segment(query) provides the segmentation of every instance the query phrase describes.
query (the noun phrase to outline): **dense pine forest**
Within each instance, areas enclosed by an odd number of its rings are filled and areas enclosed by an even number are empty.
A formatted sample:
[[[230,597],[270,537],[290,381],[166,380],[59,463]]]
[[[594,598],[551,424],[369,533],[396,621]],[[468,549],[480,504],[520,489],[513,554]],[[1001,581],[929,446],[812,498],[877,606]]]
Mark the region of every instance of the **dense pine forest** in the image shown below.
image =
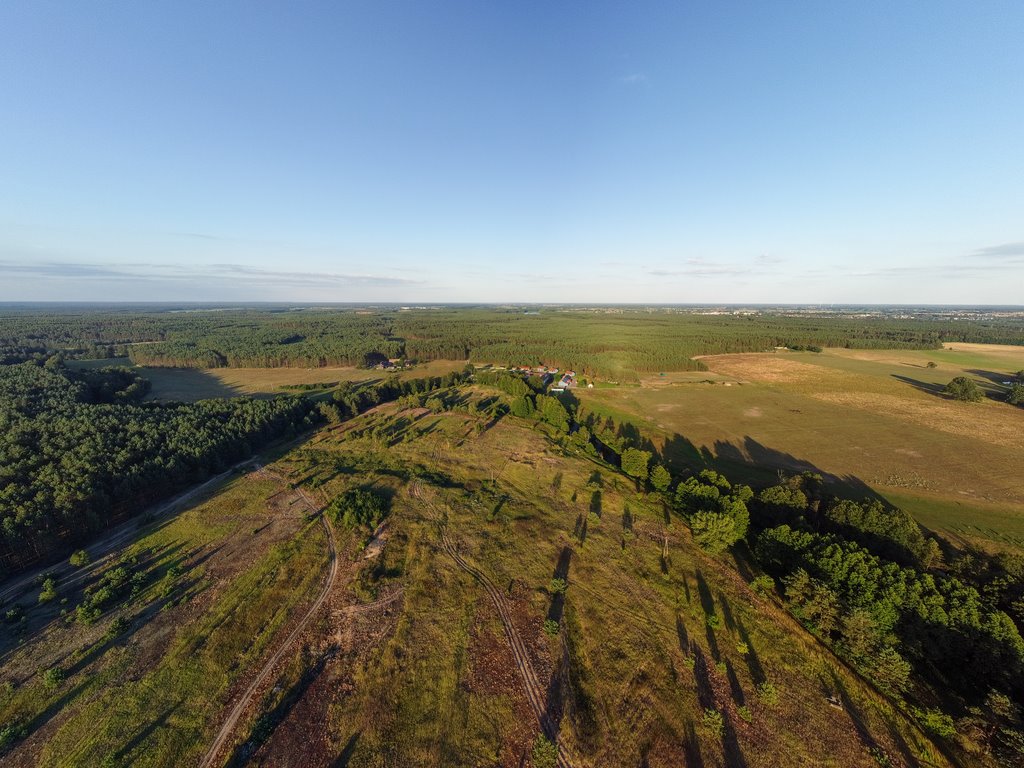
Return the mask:
[[[978,315],[972,319],[951,318],[939,313],[908,316],[873,312],[816,313],[811,311],[755,310],[741,314],[677,308],[542,308],[446,308],[403,310],[395,308],[312,307],[214,310],[85,309],[50,312],[8,309],[0,313],[0,362],[11,363],[54,356],[102,358],[128,355],[138,365],[201,368],[359,366],[387,358],[463,360],[514,365],[545,363],[591,375],[628,380],[643,372],[703,369],[696,356],[720,353],[761,351],[775,347],[932,348],[944,341],[1021,343],[1024,318]]]
[[[196,403],[138,404],[148,387],[127,368],[111,368],[78,374],[56,365],[23,364],[0,366],[0,577],[30,563],[45,560],[169,494],[201,480],[250,455],[255,448],[313,423],[311,405],[301,398],[209,400]]]

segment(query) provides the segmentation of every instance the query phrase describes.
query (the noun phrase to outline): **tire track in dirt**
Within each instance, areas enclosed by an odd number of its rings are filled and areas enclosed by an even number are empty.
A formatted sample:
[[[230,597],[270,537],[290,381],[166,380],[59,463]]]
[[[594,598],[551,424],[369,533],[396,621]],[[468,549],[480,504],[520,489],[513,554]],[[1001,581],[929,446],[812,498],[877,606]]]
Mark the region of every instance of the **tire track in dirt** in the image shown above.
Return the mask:
[[[331,593],[337,578],[339,567],[333,529],[325,515],[320,518],[327,530],[328,550],[331,565],[325,584],[314,602],[290,634],[263,666],[250,685],[238,700],[221,727],[210,748],[199,764],[201,768],[212,768],[217,758],[227,743],[239,720],[251,702],[256,692],[271,673],[286,652],[300,635]]]
[[[442,546],[446,553],[453,558],[460,568],[474,577],[484,588],[498,612],[506,638],[510,644],[515,662],[521,677],[528,700],[546,736],[556,745],[558,752],[558,760],[557,765],[561,768],[574,768],[574,765],[563,745],[557,740],[557,729],[546,712],[545,701],[546,695],[545,688],[540,684],[529,658],[525,644],[512,622],[505,598],[485,574],[465,561],[458,552],[448,536],[446,531],[442,531],[441,538]]]

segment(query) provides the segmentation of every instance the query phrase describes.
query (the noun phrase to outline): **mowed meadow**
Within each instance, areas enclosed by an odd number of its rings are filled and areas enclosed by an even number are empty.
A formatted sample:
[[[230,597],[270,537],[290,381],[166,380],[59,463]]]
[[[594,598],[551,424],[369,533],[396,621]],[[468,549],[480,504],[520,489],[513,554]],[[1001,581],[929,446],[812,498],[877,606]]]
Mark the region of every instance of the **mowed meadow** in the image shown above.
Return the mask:
[[[1011,375],[1024,367],[1024,347],[954,343],[935,350],[869,350],[827,349],[821,353],[783,351],[702,357],[709,371],[647,375],[635,386],[600,387],[577,392],[585,409],[616,422],[632,422],[678,465],[705,462],[752,481],[769,480],[776,471],[818,471],[835,483],[866,496],[878,496],[913,513],[922,525],[971,542],[1024,547],[1024,410],[1001,402]],[[957,403],[942,396],[941,390],[954,376],[972,377],[990,395],[981,403]]]

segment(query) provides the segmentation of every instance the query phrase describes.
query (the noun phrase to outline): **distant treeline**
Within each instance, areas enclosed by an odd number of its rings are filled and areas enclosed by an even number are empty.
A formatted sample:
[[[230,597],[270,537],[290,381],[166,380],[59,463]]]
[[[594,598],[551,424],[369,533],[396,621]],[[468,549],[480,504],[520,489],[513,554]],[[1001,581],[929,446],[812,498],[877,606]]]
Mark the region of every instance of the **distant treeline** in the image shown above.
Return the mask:
[[[312,403],[303,398],[209,400],[192,403],[139,403],[149,384],[125,367],[75,373],[53,363],[0,366],[0,577],[34,562],[51,558],[147,505],[242,460],[268,441],[302,429],[319,419]]]
[[[386,358],[467,360],[475,362],[520,365],[546,364],[604,378],[628,379],[645,372],[703,369],[698,355],[769,350],[775,347],[934,348],[944,341],[1021,344],[1024,339],[1024,322],[1018,318],[978,321],[833,314],[703,314],[682,310],[546,310],[531,314],[509,309],[448,309],[407,311],[330,308],[310,308],[298,310],[149,311],[7,312],[0,314],[0,362],[10,363],[53,356],[103,358],[127,354],[138,365],[205,368],[226,367],[307,367],[372,365]]]

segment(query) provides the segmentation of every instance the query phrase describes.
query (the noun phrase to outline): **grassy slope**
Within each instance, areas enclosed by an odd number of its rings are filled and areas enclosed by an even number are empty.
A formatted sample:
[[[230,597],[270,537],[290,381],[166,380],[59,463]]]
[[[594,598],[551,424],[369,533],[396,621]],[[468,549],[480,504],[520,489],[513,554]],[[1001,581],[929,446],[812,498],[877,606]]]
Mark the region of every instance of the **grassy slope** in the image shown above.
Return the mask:
[[[352,600],[368,600],[398,586],[405,588],[399,608],[379,635],[358,635],[352,650],[335,656],[322,719],[287,718],[267,739],[268,754],[281,744],[328,742],[324,753],[348,766],[520,765],[538,731],[487,595],[438,546],[443,526],[468,558],[507,592],[517,630],[525,642],[576,765],[741,765],[874,765],[871,748],[882,750],[896,763],[947,765],[926,738],[790,619],[774,601],[753,596],[731,561],[703,556],[677,521],[667,525],[658,500],[640,496],[619,473],[581,457],[566,456],[538,430],[509,417],[487,428],[481,417],[460,412],[439,415],[384,406],[317,438],[276,464],[278,470],[329,495],[354,485],[373,485],[394,495],[383,568],[367,560]],[[11,757],[12,764],[97,765],[103,759],[146,765],[184,764],[196,758],[223,715],[226,698],[322,577],[324,550],[321,530],[269,500],[282,488],[264,477],[250,477],[149,534],[125,554],[176,549],[187,557],[180,590],[195,592],[193,599],[136,626],[134,637],[104,647],[46,700],[27,702],[42,690],[37,680],[28,680],[3,703],[0,718],[35,707],[45,721]],[[553,607],[546,586],[567,552],[569,585],[557,639],[543,634],[542,623]],[[75,647],[85,631],[74,627],[27,642],[24,665],[48,644]],[[722,712],[726,727],[718,734],[702,723],[706,707]],[[777,687],[779,703],[767,704],[755,691],[765,679]],[[274,540],[263,542],[255,531],[269,521]],[[662,535],[668,532],[669,564],[662,570]],[[825,702],[830,693],[846,702],[842,710]],[[149,599],[145,593],[128,610],[139,612]]]
[[[823,354],[797,353],[734,355],[703,358],[721,383],[666,383],[659,376],[646,379],[641,386],[580,391],[580,399],[594,412],[633,422],[668,443],[668,455],[677,461],[722,463],[730,473],[756,480],[771,480],[766,468],[822,471],[859,493],[876,494],[910,510],[927,526],[972,539],[1024,547],[1024,476],[1018,471],[1024,443],[1024,410],[992,400],[977,404],[950,403],[933,393],[956,375],[970,375],[994,391],[1002,388],[990,383],[1024,367],[1024,349],[955,344],[953,350],[915,351],[875,351],[829,350]]]
[[[150,530],[113,560],[112,567],[138,556],[149,576],[144,592],[107,613],[94,628],[56,621],[28,641],[15,657],[4,659],[3,677],[19,684],[0,705],[0,723],[16,718],[30,725],[30,737],[8,759],[15,765],[99,765],[105,758],[115,764],[176,766],[197,756],[211,719],[217,715],[232,681],[256,661],[293,610],[314,590],[324,559],[323,529],[292,511],[268,508],[266,498],[277,491],[277,484],[257,475],[239,478],[214,498]],[[68,672],[68,679],[56,691],[47,691],[31,667],[45,659],[47,667],[59,665]],[[112,641],[103,634],[118,614],[131,622],[128,632]],[[162,595],[163,576],[173,564],[180,570],[170,595]]]
[[[927,740],[768,600],[755,597],[730,563],[702,556],[678,522],[668,526],[670,561],[666,574],[661,567],[664,515],[659,501],[640,497],[623,477],[586,459],[563,456],[540,435],[508,418],[477,437],[471,416],[455,414],[444,417],[423,414],[411,429],[428,432],[411,443],[351,436],[321,443],[317,448],[337,455],[342,465],[369,454],[377,463],[424,464],[450,478],[446,488],[421,480],[399,487],[393,519],[408,532],[405,608],[392,639],[359,667],[357,691],[336,705],[333,721],[350,766],[519,764],[538,729],[501,647],[501,634],[483,591],[438,548],[440,529],[445,525],[464,553],[509,593],[519,630],[544,678],[564,681],[549,694],[552,712],[561,713],[561,732],[580,765],[677,765],[698,755],[705,765],[872,765],[869,747],[883,749],[898,763],[945,764]],[[569,586],[559,639],[547,638],[541,626],[553,602],[546,588],[563,553],[569,552]],[[720,736],[703,727],[703,710],[710,707],[723,712],[726,728]],[[779,704],[767,705],[756,693],[757,682],[771,681],[781,694]],[[826,704],[828,693],[846,700],[845,711]],[[600,515],[589,512],[596,491],[601,492]],[[378,411],[376,426],[388,430],[389,419]],[[718,616],[716,629],[708,628],[708,615]],[[749,724],[739,713],[741,705],[749,710]],[[497,476],[494,490],[482,482]],[[585,539],[577,532],[585,519]]]

